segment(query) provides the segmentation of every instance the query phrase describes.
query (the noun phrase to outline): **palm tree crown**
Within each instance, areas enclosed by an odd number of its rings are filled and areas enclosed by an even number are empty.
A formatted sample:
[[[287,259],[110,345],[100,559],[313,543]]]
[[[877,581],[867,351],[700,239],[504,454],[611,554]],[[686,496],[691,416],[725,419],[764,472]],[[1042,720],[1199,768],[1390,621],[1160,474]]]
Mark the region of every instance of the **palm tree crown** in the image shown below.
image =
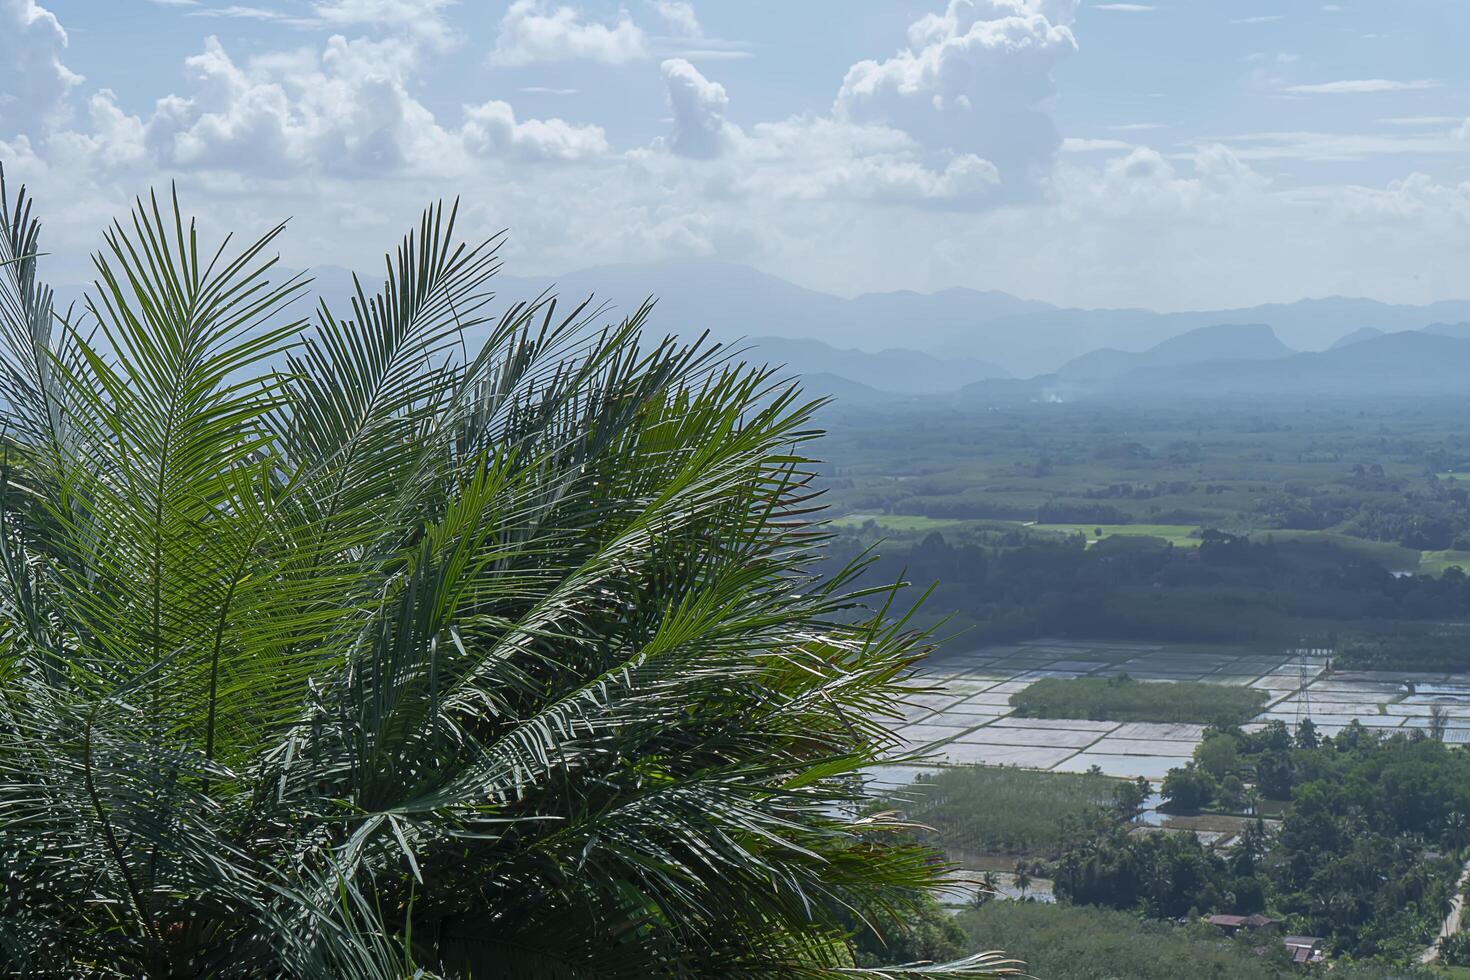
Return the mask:
[[[842,921],[883,924],[943,871],[892,817],[856,817],[854,775],[893,746],[885,727],[925,640],[886,615],[892,592],[854,593],[851,570],[825,582],[811,572],[823,538],[808,486],[813,404],[768,369],[736,364],[717,347],[646,338],[647,306],[616,325],[592,329],[598,311],[544,298],[490,315],[498,240],[461,244],[453,207],[433,206],[391,257],[379,292],[358,284],[345,315],[323,302],[309,324],[288,314],[305,281],[273,281],[272,232],[242,248],[207,248],[176,200],[148,198],[108,231],[82,308],[60,312],[38,277],[38,229],[24,191],[11,202],[0,185],[0,389],[6,421],[0,477],[0,964],[18,974],[205,977],[990,975],[996,957],[875,972],[853,969]]]

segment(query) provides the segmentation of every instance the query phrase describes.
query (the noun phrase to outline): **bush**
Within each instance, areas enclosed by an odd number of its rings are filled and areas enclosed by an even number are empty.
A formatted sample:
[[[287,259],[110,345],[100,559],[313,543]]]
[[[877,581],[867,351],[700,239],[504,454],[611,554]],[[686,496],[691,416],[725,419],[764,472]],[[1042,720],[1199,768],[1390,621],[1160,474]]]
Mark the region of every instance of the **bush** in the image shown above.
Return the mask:
[[[1227,727],[1238,726],[1258,714],[1267,700],[1265,693],[1256,689],[1196,682],[1146,683],[1122,675],[1114,677],[1043,678],[1008,699],[1019,717],[1158,722],[1192,722]]]
[[[1093,830],[1116,819],[1119,805],[1131,803],[1137,791],[1134,784],[1101,775],[1040,772],[1006,767],[958,766],[942,768],[935,776],[918,781],[883,805],[902,808],[913,821],[934,829],[933,842],[946,848],[980,855],[993,854],[1053,857],[1070,834]]]
[[[1209,805],[1215,798],[1218,788],[1217,782],[1211,774],[1189,762],[1185,767],[1170,769],[1162,784],[1162,794],[1166,799],[1166,809],[1176,812],[1195,812]]]

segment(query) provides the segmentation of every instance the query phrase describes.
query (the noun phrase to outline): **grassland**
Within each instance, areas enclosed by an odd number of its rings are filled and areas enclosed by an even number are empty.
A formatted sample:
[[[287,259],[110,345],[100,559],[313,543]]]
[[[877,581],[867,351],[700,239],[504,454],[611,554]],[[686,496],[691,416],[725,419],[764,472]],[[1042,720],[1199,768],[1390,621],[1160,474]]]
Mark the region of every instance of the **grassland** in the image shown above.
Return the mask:
[[[829,523],[840,528],[851,528],[862,527],[870,521],[883,529],[902,532],[922,532],[951,529],[971,523],[963,520],[934,518],[916,515],[891,514],[850,514],[834,518]]]
[[[1084,534],[1090,541],[1115,536],[1141,536],[1161,538],[1178,547],[1196,547],[1199,543],[1199,526],[1186,524],[1118,524],[1039,523],[1028,525],[1031,530],[1039,532],[1052,532],[1070,534]]]
[[[901,793],[895,805],[905,810],[912,819],[934,829],[936,844],[973,855],[1019,855],[1054,858],[1066,834],[1107,819],[1107,807],[1113,800],[1120,780],[1095,774],[1048,773],[1006,767],[958,766],[943,768],[935,778],[919,781]]]
[[[1199,682],[1145,683],[1125,677],[1044,678],[1010,697],[1016,715],[1021,717],[1234,725],[1243,724],[1262,710],[1267,698],[1264,692],[1249,687],[1232,687]]]
[[[1434,551],[1428,550],[1421,552],[1420,559],[1417,568],[1418,572],[1424,574],[1438,575],[1450,567],[1459,567],[1463,570],[1470,571],[1470,551],[1449,549]]]

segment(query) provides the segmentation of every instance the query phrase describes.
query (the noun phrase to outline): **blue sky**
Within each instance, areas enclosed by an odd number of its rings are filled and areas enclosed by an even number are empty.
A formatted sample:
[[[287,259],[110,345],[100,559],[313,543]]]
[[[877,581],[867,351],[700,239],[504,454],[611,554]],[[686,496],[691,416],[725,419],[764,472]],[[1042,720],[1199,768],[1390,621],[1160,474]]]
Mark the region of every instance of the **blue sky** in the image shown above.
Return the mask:
[[[1411,303],[1470,295],[1470,4],[1457,0],[1162,0],[1134,3],[1063,0],[683,0],[459,2],[437,0],[0,0],[0,156],[11,179],[31,182],[47,215],[53,279],[80,279],[101,227],[145,187],[173,180],[214,226],[254,230],[293,215],[282,250],[289,263],[368,266],[434,197],[460,195],[474,229],[510,228],[509,270],[527,275],[699,254],[749,264],[832,293],[973,286],[1076,305],[1199,309],[1340,293]]]

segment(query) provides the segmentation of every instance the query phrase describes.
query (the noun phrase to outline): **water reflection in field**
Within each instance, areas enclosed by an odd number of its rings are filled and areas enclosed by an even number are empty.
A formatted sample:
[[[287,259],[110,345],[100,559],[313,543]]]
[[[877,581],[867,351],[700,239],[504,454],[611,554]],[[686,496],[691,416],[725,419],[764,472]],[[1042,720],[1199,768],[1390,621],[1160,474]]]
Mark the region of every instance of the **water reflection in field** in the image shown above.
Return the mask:
[[[1153,683],[1191,681],[1253,687],[1266,692],[1269,699],[1263,711],[1245,728],[1255,729],[1277,719],[1292,727],[1309,716],[1322,734],[1335,734],[1352,722],[1377,730],[1429,729],[1432,711],[1441,713],[1447,742],[1470,743],[1470,675],[1331,670],[1320,652],[1303,653],[1176,647],[1160,644],[1039,640],[946,655],[929,666],[929,678],[940,690],[919,695],[906,706],[897,734],[905,740],[904,756],[924,752],[920,767],[907,758],[901,772],[889,766],[872,773],[877,784],[900,785],[925,766],[976,763],[1078,773],[1095,767],[1110,775],[1156,781],[1190,758],[1204,731],[1201,725],[1126,723],[1073,719],[1028,719],[1012,717],[1009,697],[1043,677],[1114,676],[1122,674]]]

